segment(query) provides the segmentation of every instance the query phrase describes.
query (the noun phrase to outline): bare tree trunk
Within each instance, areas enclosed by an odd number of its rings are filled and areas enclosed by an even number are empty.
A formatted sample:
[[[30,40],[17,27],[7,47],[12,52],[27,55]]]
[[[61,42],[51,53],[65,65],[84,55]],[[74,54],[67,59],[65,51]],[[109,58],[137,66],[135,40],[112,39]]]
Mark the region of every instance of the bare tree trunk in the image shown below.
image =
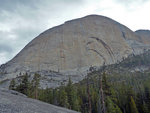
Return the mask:
[[[105,113],[106,113],[105,103],[104,92],[103,94],[103,89],[102,84],[103,86],[102,82],[102,78],[103,79],[101,75],[100,80],[100,88],[101,98],[102,108],[102,112]]]
[[[88,98],[89,111],[89,113],[93,113],[92,112],[91,99],[89,84],[89,79],[87,75],[87,86]]]
[[[37,92],[38,94],[37,88],[35,88],[35,98],[36,100],[38,96]]]
[[[103,78],[101,72],[102,74],[102,70],[103,72],[105,68],[105,64],[104,62],[103,67],[100,71],[99,78],[99,86],[100,84],[99,91],[100,97],[100,101],[101,105],[100,103],[101,106],[98,107],[101,107],[100,113],[106,113],[105,102],[104,94],[103,89],[103,85],[102,80]]]

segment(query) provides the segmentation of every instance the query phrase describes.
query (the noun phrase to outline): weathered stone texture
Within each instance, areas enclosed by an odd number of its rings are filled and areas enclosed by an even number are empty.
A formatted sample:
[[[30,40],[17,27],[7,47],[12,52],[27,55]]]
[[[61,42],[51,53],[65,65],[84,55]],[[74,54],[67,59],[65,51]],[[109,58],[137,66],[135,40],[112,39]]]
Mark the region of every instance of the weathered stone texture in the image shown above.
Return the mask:
[[[55,106],[47,103],[41,102],[41,101],[28,98],[24,95],[17,92],[8,90],[0,89],[0,113],[78,113],[78,112],[67,109],[60,107]]]
[[[53,71],[60,72],[64,74],[70,74],[75,75],[85,72],[88,67],[93,66],[101,66],[104,62],[107,64],[111,64],[121,60],[124,57],[126,57],[131,54],[139,54],[146,50],[150,48],[150,36],[143,36],[143,34],[139,35],[139,34],[132,31],[123,25],[113,20],[106,17],[95,15],[91,15],[85,17],[65,22],[65,23],[59,26],[49,29],[41,34],[33,40],[15,57],[10,61],[1,67],[1,73],[7,73],[3,78],[3,80],[7,78],[12,78],[21,72],[27,72],[48,71],[52,70]]]

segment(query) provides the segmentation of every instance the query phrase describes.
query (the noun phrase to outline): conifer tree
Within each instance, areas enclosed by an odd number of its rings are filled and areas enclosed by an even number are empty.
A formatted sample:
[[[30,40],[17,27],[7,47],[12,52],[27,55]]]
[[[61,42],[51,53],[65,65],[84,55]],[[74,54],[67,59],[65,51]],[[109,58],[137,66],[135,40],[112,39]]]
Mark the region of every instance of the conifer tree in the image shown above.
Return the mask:
[[[59,105],[58,100],[58,89],[53,89],[53,102],[51,102],[55,105]]]
[[[47,99],[48,103],[52,104],[53,100],[53,93],[52,89],[48,89],[47,93],[46,96],[47,94]]]
[[[89,75],[87,75],[87,80],[86,78],[87,85],[87,89],[88,99],[88,103],[89,113],[92,113],[92,109],[91,100],[91,95],[90,88],[89,79]]]
[[[130,98],[130,105],[131,113],[139,113],[134,100],[132,96]]]
[[[77,91],[74,87],[73,94],[73,98],[72,96],[73,100],[73,110],[79,111],[80,106],[79,105],[79,98],[77,96]]]
[[[69,109],[72,109],[73,105],[73,89],[72,82],[69,76],[69,80],[66,88],[67,95],[68,97]]]
[[[147,86],[146,85],[144,89],[145,91],[144,90],[145,95],[145,101],[147,105],[147,107],[150,111],[150,84],[146,84]]]
[[[21,85],[22,85],[23,92],[22,93],[27,95],[28,93],[29,85],[28,74],[26,73],[23,78]]]
[[[119,107],[115,104],[113,102],[110,98],[111,97],[107,97],[106,100],[106,105],[107,109],[106,113],[122,113],[122,112]]]
[[[9,86],[9,89],[14,90],[15,90],[16,84],[16,83],[14,79],[12,79]]]
[[[70,77],[67,85],[66,88],[66,90],[68,98],[69,107],[68,108],[70,109],[77,110],[78,112],[79,108],[79,102],[77,96],[77,92],[75,88],[74,89],[72,82]]]
[[[36,73],[35,73],[32,81],[32,85],[34,92],[34,98],[37,99],[38,97],[38,90],[40,79],[40,75]]]
[[[143,101],[142,109],[143,113],[150,113],[149,108],[148,110],[148,105],[144,102]]]
[[[64,89],[60,89],[59,94],[59,104],[60,106],[68,108],[69,105],[68,100],[67,94]]]
[[[27,72],[24,76],[23,74],[23,77],[19,86],[17,86],[16,90],[26,95],[28,95],[29,83],[28,76]]]

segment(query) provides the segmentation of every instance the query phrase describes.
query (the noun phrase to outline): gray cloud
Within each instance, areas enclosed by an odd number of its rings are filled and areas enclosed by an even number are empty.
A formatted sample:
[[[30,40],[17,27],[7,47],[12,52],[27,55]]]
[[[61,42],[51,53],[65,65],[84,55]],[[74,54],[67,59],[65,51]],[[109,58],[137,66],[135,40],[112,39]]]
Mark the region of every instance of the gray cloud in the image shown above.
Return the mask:
[[[20,9],[21,5],[23,9],[25,7],[26,7],[36,10],[38,10],[38,8],[42,8],[45,7],[43,8],[53,9],[58,8],[60,5],[61,4],[63,8],[64,4],[66,4],[67,8],[70,4],[70,6],[75,5],[81,5],[79,4],[83,2],[83,0],[43,0],[45,1],[41,0],[0,0],[0,9],[9,11],[13,12],[17,11],[15,12],[19,12],[21,11],[16,9],[20,8],[18,9]],[[42,6],[44,7],[41,7]],[[48,6],[50,7],[47,7]]]
[[[61,24],[68,20],[81,17],[91,13],[99,14],[103,14],[110,17],[110,18],[114,17],[118,17],[118,21],[120,19],[127,21],[124,18],[125,13],[124,15],[122,12],[116,12],[121,10],[119,9],[118,11],[118,4],[124,7],[121,11],[125,9],[130,10],[131,6],[134,6],[135,10],[137,5],[141,6],[143,4],[147,2],[149,0],[111,0],[113,1],[107,0],[0,0],[0,55],[1,59],[0,60],[0,64],[4,63],[12,58],[30,41],[45,30],[57,25]],[[113,2],[112,6],[111,6],[110,2]],[[149,9],[147,6],[147,10]],[[120,15],[122,15],[122,19]],[[149,21],[149,17],[147,20]],[[129,26],[131,23],[130,21]],[[135,26],[135,22],[134,25],[132,26]],[[137,20],[138,16],[136,19]]]
[[[9,53],[13,52],[13,51],[12,47],[8,46],[10,45],[0,44],[0,52],[4,52]]]
[[[0,0],[0,55],[1,59],[5,59],[6,61],[0,61],[0,63],[5,63],[8,59],[9,60],[17,54],[25,45],[39,34],[45,30],[53,26],[55,26],[64,22],[64,21],[69,19],[73,13],[74,12],[78,10],[82,5],[84,2],[84,0]],[[6,58],[1,58],[4,57]]]
[[[119,3],[123,5],[128,8],[128,7],[132,6],[136,7],[134,5],[144,4],[145,3],[149,1],[150,0],[113,0],[116,1],[118,3]]]

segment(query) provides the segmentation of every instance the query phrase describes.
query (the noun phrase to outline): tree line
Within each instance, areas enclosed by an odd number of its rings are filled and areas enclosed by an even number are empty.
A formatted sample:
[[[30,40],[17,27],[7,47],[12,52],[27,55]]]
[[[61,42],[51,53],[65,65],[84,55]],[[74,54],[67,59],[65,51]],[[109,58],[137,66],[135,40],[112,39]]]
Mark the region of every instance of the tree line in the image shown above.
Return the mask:
[[[98,72],[94,71],[96,72],[89,73],[87,77],[85,79],[78,83],[74,84],[72,83],[71,78],[69,78],[68,83],[64,86],[59,87],[54,89],[50,88],[43,89],[39,88],[40,82],[40,75],[36,73],[32,79],[33,80],[29,80],[29,76],[30,75],[26,74],[22,77],[20,84],[16,84],[16,80],[12,79],[9,89],[16,90],[22,93],[27,95],[28,97],[33,98],[52,104],[74,110],[79,111],[83,113],[150,113],[150,73],[144,74],[143,75],[135,73],[132,75],[110,75],[104,72],[102,73]]]

